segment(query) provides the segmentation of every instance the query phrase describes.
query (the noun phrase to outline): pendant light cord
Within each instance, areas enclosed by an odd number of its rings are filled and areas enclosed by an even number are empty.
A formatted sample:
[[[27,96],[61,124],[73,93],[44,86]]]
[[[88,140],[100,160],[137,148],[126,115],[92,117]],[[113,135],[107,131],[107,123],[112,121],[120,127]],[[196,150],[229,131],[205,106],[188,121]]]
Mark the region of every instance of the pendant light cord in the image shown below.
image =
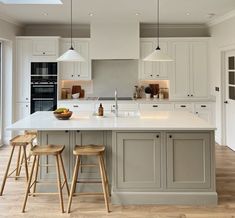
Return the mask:
[[[72,12],[73,0],[71,0],[71,6],[70,4],[71,8],[71,28],[70,26],[71,30],[70,29],[71,33],[70,31],[71,38],[71,48],[73,51],[72,39],[73,35],[72,28]]]
[[[159,42],[160,32],[160,26],[159,22],[160,14],[160,7],[159,0],[157,0],[157,50],[160,50]]]

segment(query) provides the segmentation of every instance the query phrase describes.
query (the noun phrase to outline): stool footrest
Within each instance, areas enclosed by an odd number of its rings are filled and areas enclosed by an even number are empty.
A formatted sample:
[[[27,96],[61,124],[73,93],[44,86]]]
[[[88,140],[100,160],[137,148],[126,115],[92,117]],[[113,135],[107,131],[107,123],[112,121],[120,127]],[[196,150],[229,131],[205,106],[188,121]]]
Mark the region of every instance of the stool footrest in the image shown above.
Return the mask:
[[[98,167],[98,165],[96,164],[82,164],[79,166],[84,167]]]
[[[102,183],[102,181],[95,181],[89,180],[91,181],[85,180],[81,181],[77,181],[77,183]]]
[[[80,193],[74,193],[73,196],[78,196],[91,195],[99,195],[103,196],[104,194],[103,193],[95,192],[84,192]]]
[[[36,193],[30,193],[28,194],[29,196],[34,195],[32,196],[37,195],[59,195],[59,193],[50,193],[40,192],[42,193],[38,192],[34,192]]]

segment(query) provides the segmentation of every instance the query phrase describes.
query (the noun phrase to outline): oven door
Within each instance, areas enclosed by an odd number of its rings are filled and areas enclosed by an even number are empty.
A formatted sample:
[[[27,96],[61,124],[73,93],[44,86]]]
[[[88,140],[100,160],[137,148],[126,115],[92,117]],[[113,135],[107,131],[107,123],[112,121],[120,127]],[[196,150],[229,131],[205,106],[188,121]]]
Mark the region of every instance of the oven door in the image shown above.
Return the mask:
[[[57,96],[57,85],[55,84],[31,84],[31,96],[32,100],[34,98],[56,98]]]
[[[31,114],[37,111],[52,111],[56,110],[57,106],[57,104],[56,99],[52,98],[32,98],[31,103]]]
[[[57,63],[55,62],[32,62],[31,65],[31,75],[44,76],[53,75],[57,75]]]

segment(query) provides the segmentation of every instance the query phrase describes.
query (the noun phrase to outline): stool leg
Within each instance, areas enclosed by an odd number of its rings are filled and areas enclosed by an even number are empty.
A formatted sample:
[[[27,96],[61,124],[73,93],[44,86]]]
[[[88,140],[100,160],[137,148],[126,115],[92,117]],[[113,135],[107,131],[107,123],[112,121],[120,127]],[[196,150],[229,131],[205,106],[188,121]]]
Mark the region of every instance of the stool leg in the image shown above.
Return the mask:
[[[37,156],[36,165],[36,170],[34,179],[33,192],[31,193],[35,193],[36,189],[37,178],[38,176],[39,166],[40,158],[41,157]],[[35,195],[32,194],[33,198]]]
[[[22,167],[24,160],[24,152],[21,156],[20,164],[19,167],[18,174],[20,175]]]
[[[26,177],[26,181],[28,181],[29,174],[28,171],[28,165],[26,151],[26,146],[23,146],[23,152],[25,165],[25,169]]]
[[[4,177],[3,182],[1,189],[0,196],[2,196],[4,189],[7,177],[8,177],[8,174],[12,159],[15,148],[15,146],[12,146],[12,148],[10,156],[7,167]]]
[[[103,156],[101,156],[101,161],[102,165],[105,178],[105,180],[108,192],[109,196],[111,196],[111,192],[109,186],[108,178],[106,169]]]
[[[69,197],[69,188],[66,174],[64,166],[63,161],[61,154],[59,154],[59,158],[62,169],[63,174],[64,178],[64,180],[66,187],[68,195]]]
[[[108,213],[110,212],[109,208],[108,195],[107,190],[107,186],[105,184],[105,178],[102,165],[102,158],[100,154],[98,157],[99,161],[100,175],[101,173],[102,184],[104,195],[106,209]]]
[[[19,146],[18,156],[17,161],[16,174],[15,180],[19,179],[16,177],[19,176],[19,167],[20,163],[21,151],[21,146]]]
[[[78,170],[79,172],[80,157],[78,156],[76,156],[76,161],[74,169],[72,181],[71,186],[69,199],[67,209],[67,213],[70,213],[71,206],[73,194],[74,194],[77,180]]]
[[[60,168],[58,155],[56,155],[56,163],[57,173],[57,177],[58,189],[60,197],[60,201],[61,209],[62,213],[64,213],[64,208],[63,199],[61,185],[61,181]]]
[[[35,166],[36,158],[37,157],[35,154],[34,158],[30,174],[28,182],[26,191],[23,205],[22,212],[23,214],[25,211],[25,209],[29,193],[30,193],[30,188],[32,179]]]

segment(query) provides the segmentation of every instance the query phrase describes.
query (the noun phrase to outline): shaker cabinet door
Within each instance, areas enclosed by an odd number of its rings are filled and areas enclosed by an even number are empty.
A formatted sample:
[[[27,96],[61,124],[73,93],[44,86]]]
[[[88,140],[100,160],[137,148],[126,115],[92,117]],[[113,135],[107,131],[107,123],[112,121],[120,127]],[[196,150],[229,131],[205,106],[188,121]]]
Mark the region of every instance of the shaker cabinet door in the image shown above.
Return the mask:
[[[210,133],[172,133],[168,132],[167,135],[167,189],[187,189],[191,190],[196,189],[206,189],[210,188],[211,183],[210,178],[211,170],[210,172],[211,154],[211,150]]]
[[[132,132],[128,133],[116,132],[116,142],[115,151],[116,157],[115,164],[114,168],[116,169],[114,178],[116,186],[115,189],[119,190],[138,191],[150,191],[160,189],[161,185],[161,138],[160,133],[156,132],[150,133]]]

